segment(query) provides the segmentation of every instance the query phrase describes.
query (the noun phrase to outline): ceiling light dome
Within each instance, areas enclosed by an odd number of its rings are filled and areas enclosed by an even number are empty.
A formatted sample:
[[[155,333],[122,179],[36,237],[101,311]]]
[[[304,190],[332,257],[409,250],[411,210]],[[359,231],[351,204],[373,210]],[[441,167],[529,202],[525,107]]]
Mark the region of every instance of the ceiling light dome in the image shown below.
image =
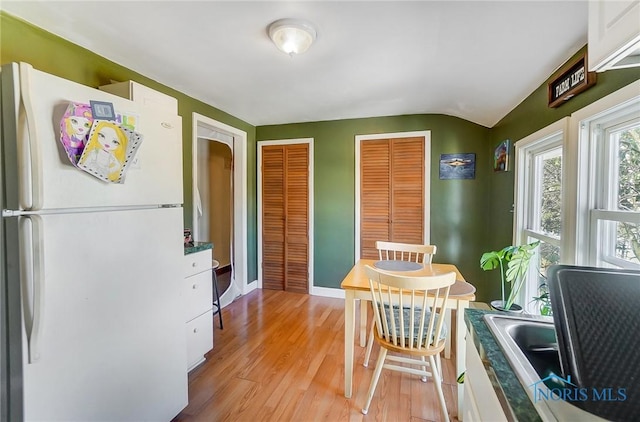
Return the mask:
[[[295,54],[303,54],[311,45],[315,41],[317,32],[313,25],[307,21],[296,19],[281,19],[269,24],[268,31],[270,37],[276,46],[282,51],[292,56]]]

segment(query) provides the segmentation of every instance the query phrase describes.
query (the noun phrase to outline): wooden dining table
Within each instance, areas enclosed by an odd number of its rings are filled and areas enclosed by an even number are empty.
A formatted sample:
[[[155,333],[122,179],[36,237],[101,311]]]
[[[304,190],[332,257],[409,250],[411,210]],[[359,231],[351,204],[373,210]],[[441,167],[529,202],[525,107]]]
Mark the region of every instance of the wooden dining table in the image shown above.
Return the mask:
[[[341,283],[341,287],[345,292],[345,397],[350,398],[352,394],[356,311],[356,300],[360,300],[360,346],[366,347],[367,325],[367,302],[371,300],[369,281],[365,272],[365,266],[375,267],[376,260],[368,259],[359,259]],[[456,339],[455,343],[456,349],[455,357],[456,361],[456,377],[465,371],[465,336],[466,330],[464,322],[464,309],[468,307],[470,302],[475,300],[475,287],[465,280],[455,265],[447,264],[431,263],[433,264],[420,264],[420,269],[405,271],[387,271],[387,272],[400,275],[423,276],[437,275],[452,272],[456,272],[456,281],[451,287],[448,300],[445,305],[446,310],[456,309]],[[458,383],[458,415],[462,415],[463,391],[463,385]],[[445,358],[449,357],[446,352]]]

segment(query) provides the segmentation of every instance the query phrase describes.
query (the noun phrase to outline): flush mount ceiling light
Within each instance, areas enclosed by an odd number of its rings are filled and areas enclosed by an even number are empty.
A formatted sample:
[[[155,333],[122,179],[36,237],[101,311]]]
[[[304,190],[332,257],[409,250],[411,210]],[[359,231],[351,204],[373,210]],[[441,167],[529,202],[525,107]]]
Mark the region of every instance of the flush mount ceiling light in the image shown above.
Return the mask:
[[[302,54],[309,48],[316,38],[316,30],[310,22],[297,19],[280,19],[270,24],[268,28],[268,34],[276,46],[282,51],[292,56],[295,54]]]

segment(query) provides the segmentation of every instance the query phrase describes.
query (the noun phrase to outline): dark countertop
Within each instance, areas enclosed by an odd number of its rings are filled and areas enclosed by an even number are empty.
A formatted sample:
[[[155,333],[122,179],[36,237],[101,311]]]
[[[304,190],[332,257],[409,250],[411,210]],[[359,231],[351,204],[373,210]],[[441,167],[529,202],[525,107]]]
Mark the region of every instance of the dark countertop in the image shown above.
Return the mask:
[[[508,419],[514,419],[520,421],[541,421],[540,417],[534,406],[503,353],[488,327],[485,323],[483,317],[487,314],[504,314],[503,312],[466,308],[464,319],[470,331],[474,332],[474,342],[487,371],[499,400]],[[490,367],[486,367],[487,361]]]
[[[209,249],[213,249],[213,244],[209,242],[196,242],[198,241],[194,242],[194,246],[184,247],[184,254],[186,255],[190,254]]]

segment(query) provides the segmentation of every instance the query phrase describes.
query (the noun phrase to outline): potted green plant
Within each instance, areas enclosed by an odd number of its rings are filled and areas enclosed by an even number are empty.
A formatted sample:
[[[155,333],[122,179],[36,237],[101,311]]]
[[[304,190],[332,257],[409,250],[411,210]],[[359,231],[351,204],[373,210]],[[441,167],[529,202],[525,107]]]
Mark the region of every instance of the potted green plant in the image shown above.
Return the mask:
[[[524,283],[530,264],[532,258],[540,242],[536,241],[528,244],[516,246],[508,246],[498,251],[492,251],[484,253],[480,260],[480,265],[483,270],[487,271],[499,268],[501,277],[502,300],[496,300],[491,302],[491,306],[495,309],[500,310],[522,312],[522,307],[514,303],[517,296]],[[512,286],[508,296],[505,301],[506,282]]]

